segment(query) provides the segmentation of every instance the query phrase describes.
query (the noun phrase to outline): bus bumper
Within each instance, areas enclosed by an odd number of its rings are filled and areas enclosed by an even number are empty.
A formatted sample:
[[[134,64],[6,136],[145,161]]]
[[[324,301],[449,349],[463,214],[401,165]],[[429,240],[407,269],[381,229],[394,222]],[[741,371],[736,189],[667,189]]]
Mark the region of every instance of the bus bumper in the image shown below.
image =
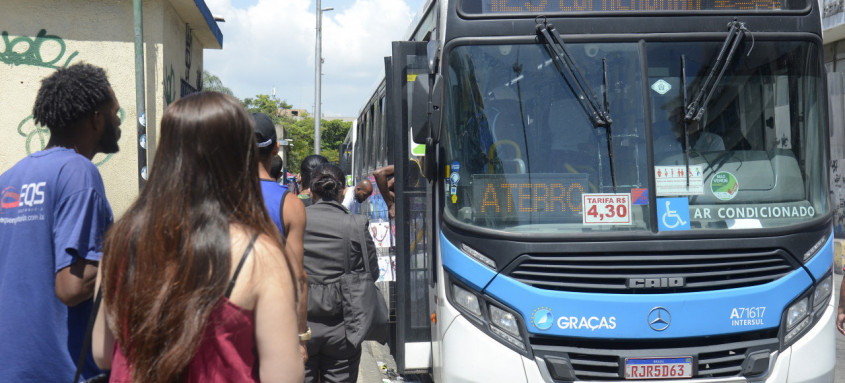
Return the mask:
[[[459,314],[454,320],[444,334],[442,341],[443,361],[442,382],[554,382],[547,371],[541,371],[542,360],[532,360],[525,357],[496,341],[481,331]],[[835,311],[832,298],[831,303],[816,325],[790,347],[780,353],[772,353],[769,372],[765,377],[758,379],[748,379],[741,377],[706,379],[710,383],[738,383],[742,382],[793,383],[799,382],[816,383],[834,382],[835,352]],[[696,379],[673,382],[694,382]]]
[[[442,340],[442,358],[443,366],[441,378],[443,383],[464,382],[507,382],[511,383],[528,382],[523,364],[524,357],[500,343],[481,331],[462,316],[457,316],[444,334]]]

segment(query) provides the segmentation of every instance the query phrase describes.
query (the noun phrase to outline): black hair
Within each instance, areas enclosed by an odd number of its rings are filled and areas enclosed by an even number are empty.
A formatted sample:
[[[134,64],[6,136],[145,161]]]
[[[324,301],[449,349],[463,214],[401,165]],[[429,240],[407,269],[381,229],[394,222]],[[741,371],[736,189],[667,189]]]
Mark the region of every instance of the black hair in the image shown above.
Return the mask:
[[[33,108],[33,115],[35,123],[48,127],[52,134],[68,134],[68,129],[88,114],[113,101],[109,91],[111,87],[104,69],[85,63],[80,63],[64,68],[60,68],[53,74],[42,80]]]
[[[283,166],[283,162],[282,158],[277,155],[272,157],[270,164],[269,174],[273,179],[278,180],[282,176]],[[259,154],[261,149],[263,149],[259,147]]]
[[[322,200],[338,200],[345,186],[345,176],[341,168],[333,164],[328,163],[318,166],[313,173],[313,179],[311,187],[311,193],[318,196]]]
[[[329,163],[328,159],[322,155],[313,154],[304,158],[301,163],[300,170],[301,184],[303,188],[311,188],[310,184],[312,179],[312,174],[318,166]]]

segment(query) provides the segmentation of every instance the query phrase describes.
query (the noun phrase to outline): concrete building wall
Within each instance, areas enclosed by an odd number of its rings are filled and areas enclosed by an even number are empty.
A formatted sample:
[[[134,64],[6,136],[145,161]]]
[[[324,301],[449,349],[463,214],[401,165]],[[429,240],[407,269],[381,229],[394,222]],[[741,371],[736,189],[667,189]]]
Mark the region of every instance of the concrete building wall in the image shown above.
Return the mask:
[[[107,196],[118,218],[138,195],[138,143],[136,106],[133,7],[132,0],[84,0],[80,1],[40,0],[14,1],[0,1],[0,125],[0,172],[5,171],[26,155],[44,149],[50,131],[33,123],[32,109],[40,81],[58,68],[81,62],[90,63],[105,68],[120,105],[121,129],[120,152],[112,155],[97,154],[93,159],[104,179]],[[202,52],[204,48],[220,48],[222,36],[216,39],[193,0],[145,0],[143,4],[146,104],[148,163],[152,163],[159,122],[166,106],[182,95],[182,80],[197,90],[201,87]]]
[[[845,0],[820,0],[822,13],[825,67],[827,75],[829,102],[829,118],[831,133],[831,165],[830,170],[831,196],[830,200],[836,212],[834,226],[836,237],[845,238],[845,118],[845,55]]]

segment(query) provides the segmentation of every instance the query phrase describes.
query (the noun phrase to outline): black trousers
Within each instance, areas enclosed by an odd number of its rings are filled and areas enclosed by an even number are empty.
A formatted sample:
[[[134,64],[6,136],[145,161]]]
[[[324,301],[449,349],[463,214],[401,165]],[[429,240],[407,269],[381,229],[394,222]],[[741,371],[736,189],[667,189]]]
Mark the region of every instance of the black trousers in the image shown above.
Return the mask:
[[[309,320],[308,325],[312,332],[312,339],[306,342],[308,360],[305,365],[305,383],[356,383],[362,350],[360,346],[355,347],[347,341],[342,317],[341,318],[322,319]]]

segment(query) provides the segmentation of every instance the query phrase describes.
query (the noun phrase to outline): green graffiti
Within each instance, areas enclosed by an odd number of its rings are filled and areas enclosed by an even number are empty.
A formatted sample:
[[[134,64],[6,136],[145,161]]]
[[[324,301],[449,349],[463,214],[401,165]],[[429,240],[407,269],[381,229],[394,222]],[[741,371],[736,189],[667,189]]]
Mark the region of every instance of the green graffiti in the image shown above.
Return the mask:
[[[40,151],[45,149],[50,137],[50,130],[44,127],[35,124],[33,116],[31,114],[19,123],[17,129],[18,134],[25,138],[25,147],[27,155]],[[93,163],[98,167],[108,162],[113,156],[113,154],[107,154],[104,158]],[[121,107],[118,112],[118,116],[121,122],[125,121],[126,111]]]
[[[10,65],[18,66],[22,65],[37,66],[56,69],[60,67],[56,65],[62,58],[67,50],[64,41],[60,37],[53,35],[47,35],[45,29],[41,29],[34,39],[26,36],[20,36],[10,40],[8,31],[2,31],[2,37],[3,47],[0,51],[0,62]],[[58,48],[58,52],[52,57],[43,57],[42,52],[44,48],[55,44]],[[77,56],[79,52],[74,50],[66,59],[62,67],[67,67],[71,60]]]
[[[165,68],[164,91],[164,95],[166,106],[167,106],[175,100],[175,94],[174,96],[175,89],[174,80],[175,76],[175,72],[171,63],[170,69],[170,73],[166,74],[167,72]]]

